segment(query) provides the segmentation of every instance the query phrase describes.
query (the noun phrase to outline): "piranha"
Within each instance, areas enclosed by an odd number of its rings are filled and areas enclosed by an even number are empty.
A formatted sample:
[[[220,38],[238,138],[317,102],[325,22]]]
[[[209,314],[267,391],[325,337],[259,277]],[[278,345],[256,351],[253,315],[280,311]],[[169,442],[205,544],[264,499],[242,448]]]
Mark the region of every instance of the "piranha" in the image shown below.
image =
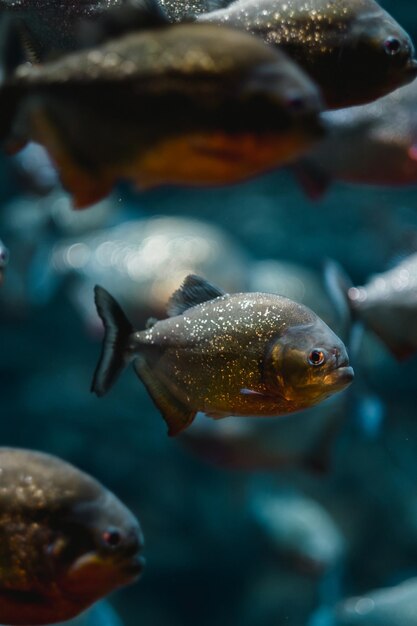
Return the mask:
[[[403,186],[417,183],[417,80],[412,83],[397,90],[375,102],[361,106],[322,113],[322,119],[327,131],[324,140],[312,148],[312,152],[303,158],[292,168],[304,191],[313,200],[321,199],[334,179],[350,183],[384,186]]]
[[[97,600],[119,587],[134,582],[143,569],[144,560],[139,554],[143,546],[143,537],[138,523],[134,516],[112,493],[91,477],[58,458],[43,453],[20,449],[0,448],[0,474],[1,478],[0,503],[0,623],[12,625],[39,625],[64,621],[76,616]]]
[[[45,146],[58,170],[63,184],[73,196],[75,206],[81,208],[97,202],[108,194],[119,179],[131,180],[142,189],[164,184],[217,185],[237,182],[283,164],[305,152],[324,133],[317,117],[323,105],[317,88],[305,74],[282,53],[249,34],[211,24],[172,24],[154,7],[142,6],[131,11],[153,20],[152,26],[118,37],[91,49],[71,54],[44,65],[20,64],[0,90],[0,134],[10,152],[17,151],[29,138]],[[10,32],[10,48],[20,40]],[[17,53],[6,55],[12,68]]]
[[[9,252],[8,250],[1,240],[0,241],[0,287],[3,283],[6,269],[8,265],[9,259]]]
[[[354,286],[341,267],[333,261],[327,263],[325,271],[330,294],[336,304],[344,300],[354,320],[358,320],[379,337],[385,345],[396,358],[401,360],[411,356],[417,351],[417,254],[413,254],[390,270],[374,276],[363,286]]]
[[[413,59],[414,48],[410,38],[397,22],[373,0],[236,0],[224,8],[198,16],[197,21],[224,24],[240,28],[260,37],[265,41],[285,51],[321,86],[328,108],[340,108],[370,102],[411,81],[417,76],[417,62]]]
[[[215,419],[231,415],[250,416],[279,416],[307,408],[346,388],[353,381],[353,373],[344,344],[318,316],[309,309],[286,298],[274,294],[254,293],[226,294],[200,277],[190,275],[172,296],[167,309],[168,319],[156,321],[143,331],[135,331],[117,303],[105,289],[95,286],[95,304],[105,327],[103,349],[92,381],[92,391],[101,397],[109,390],[125,366],[132,360],[136,371],[167,424],[169,435],[175,435],[190,425],[198,410]]]

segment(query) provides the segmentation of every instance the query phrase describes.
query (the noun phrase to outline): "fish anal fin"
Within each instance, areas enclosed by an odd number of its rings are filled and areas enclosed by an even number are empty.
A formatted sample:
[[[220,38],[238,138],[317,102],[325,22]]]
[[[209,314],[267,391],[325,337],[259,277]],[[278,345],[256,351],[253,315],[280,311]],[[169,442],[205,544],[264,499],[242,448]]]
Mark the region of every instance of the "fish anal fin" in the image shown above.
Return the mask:
[[[182,402],[172,394],[172,392],[160,381],[152,370],[148,365],[144,357],[139,357],[135,362],[134,367],[139,377],[143,383],[156,406],[161,413],[168,427],[168,436],[175,436],[188,427],[193,421],[196,415],[196,411]]]
[[[190,274],[185,279],[180,288],[174,292],[169,301],[167,308],[168,316],[172,317],[181,314],[188,309],[205,302],[212,300],[221,296],[226,295],[224,291],[214,286],[202,277]]]
[[[73,197],[73,204],[76,209],[82,209],[98,202],[107,196],[110,192],[115,182],[111,176],[104,176],[99,173],[91,173],[78,166],[74,159],[66,149],[54,125],[49,121],[47,116],[42,110],[38,110],[32,117],[31,121],[33,130],[34,140],[38,142],[44,146],[57,169],[63,185]]]

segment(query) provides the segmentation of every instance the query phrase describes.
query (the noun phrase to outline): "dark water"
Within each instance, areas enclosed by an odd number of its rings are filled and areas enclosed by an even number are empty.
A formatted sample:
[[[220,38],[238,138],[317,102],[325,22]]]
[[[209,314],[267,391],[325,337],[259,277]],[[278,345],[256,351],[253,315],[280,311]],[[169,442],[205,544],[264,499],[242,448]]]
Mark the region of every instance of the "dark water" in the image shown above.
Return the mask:
[[[417,576],[417,432],[415,407],[417,371],[417,356],[398,365],[375,339],[369,338],[360,356],[361,381],[352,387],[345,423],[333,448],[333,461],[329,473],[319,476],[300,470],[253,472],[223,469],[205,463],[177,441],[167,438],[165,425],[133,371],[127,372],[108,396],[100,401],[88,392],[100,345],[78,313],[70,296],[76,279],[54,280],[45,267],[49,252],[59,237],[70,235],[44,222],[26,231],[10,219],[7,203],[22,196],[20,182],[8,161],[2,160],[0,197],[4,208],[2,237],[11,248],[12,260],[1,303],[1,445],[28,447],[55,453],[89,472],[111,489],[138,515],[145,535],[147,566],[141,582],[111,597],[126,626],[305,626],[332,626],[325,613],[317,614],[319,607],[332,607],[337,600]],[[123,208],[122,216],[110,217],[110,221],[158,215],[196,218],[218,226],[244,249],[249,259],[277,259],[295,262],[319,273],[324,258],[334,258],[342,264],[356,284],[362,284],[371,273],[381,271],[417,249],[417,189],[386,190],[335,185],[318,205],[306,200],[292,175],[282,171],[233,188],[204,191],[163,190],[136,196],[123,189],[113,197],[115,207]],[[277,548],[257,520],[254,503],[258,493],[285,494],[290,490],[316,500],[330,515],[343,540],[344,552],[325,573],[313,573],[295,556]],[[417,40],[417,14],[413,0],[387,1],[383,4]],[[368,435],[364,423],[372,410],[385,415],[381,428]],[[328,532],[319,525],[311,531],[322,538]],[[372,399],[364,408],[363,398]]]

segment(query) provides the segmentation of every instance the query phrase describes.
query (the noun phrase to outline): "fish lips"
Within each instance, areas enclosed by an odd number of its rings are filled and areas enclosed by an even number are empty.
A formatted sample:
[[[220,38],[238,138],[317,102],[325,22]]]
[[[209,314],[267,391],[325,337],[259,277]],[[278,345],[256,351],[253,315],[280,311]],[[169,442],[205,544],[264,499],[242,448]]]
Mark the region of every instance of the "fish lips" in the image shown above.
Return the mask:
[[[412,82],[417,76],[417,59],[410,59],[406,65],[405,68],[405,72],[407,79],[408,77],[409,82]]]
[[[354,371],[352,367],[348,365],[341,365],[334,370],[325,377],[325,383],[330,385],[335,388],[341,390],[348,386],[353,382],[354,376]]]
[[[140,555],[135,555],[127,559],[119,560],[115,560],[101,556],[99,553],[92,551],[81,556],[72,564],[68,573],[70,577],[76,577],[81,573],[91,570],[98,569],[113,569],[119,573],[124,582],[133,582],[139,578],[143,571],[145,564],[145,559]]]

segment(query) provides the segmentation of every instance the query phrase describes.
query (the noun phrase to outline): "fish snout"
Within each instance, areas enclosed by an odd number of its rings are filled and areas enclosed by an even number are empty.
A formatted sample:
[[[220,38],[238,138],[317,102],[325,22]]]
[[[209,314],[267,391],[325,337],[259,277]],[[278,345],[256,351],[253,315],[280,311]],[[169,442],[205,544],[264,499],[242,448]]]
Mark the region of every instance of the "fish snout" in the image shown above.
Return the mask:
[[[412,58],[408,60],[408,61],[405,68],[405,72],[409,82],[412,82],[417,76],[417,59],[413,58]]]

